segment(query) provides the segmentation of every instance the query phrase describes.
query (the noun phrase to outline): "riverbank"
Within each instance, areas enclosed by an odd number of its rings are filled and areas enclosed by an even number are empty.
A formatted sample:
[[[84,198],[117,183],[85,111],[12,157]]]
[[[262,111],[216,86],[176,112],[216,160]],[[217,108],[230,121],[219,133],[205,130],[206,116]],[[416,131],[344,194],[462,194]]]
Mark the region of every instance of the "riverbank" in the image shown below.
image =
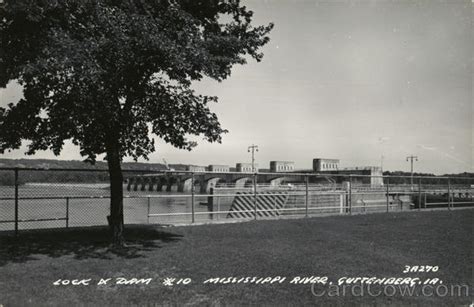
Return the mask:
[[[455,296],[406,296],[400,295],[358,296],[347,293],[339,296],[317,295],[323,292],[312,292],[310,284],[290,283],[296,277],[327,277],[328,282],[336,283],[343,277],[373,276],[382,277],[438,278],[445,286],[467,284],[472,287],[472,228],[473,210],[454,210],[456,211],[414,212],[326,217],[292,220],[262,221],[233,224],[159,228],[148,226],[127,227],[127,248],[119,251],[109,249],[107,229],[102,228],[26,232],[21,234],[18,241],[12,236],[0,236],[0,305],[66,305],[87,304],[96,305],[165,304],[293,304],[418,304],[435,305],[470,304],[471,298]],[[212,278],[264,278],[287,277],[283,282],[266,283],[246,282],[204,282]],[[405,266],[438,266],[437,272],[425,272],[403,273]],[[88,285],[53,285],[60,280],[90,280]],[[117,285],[118,278],[124,278],[128,281],[137,278],[138,285]],[[329,284],[317,286],[316,291],[329,291]],[[101,278],[112,278],[106,285],[97,285]],[[163,284],[166,278],[175,278],[172,286]]]

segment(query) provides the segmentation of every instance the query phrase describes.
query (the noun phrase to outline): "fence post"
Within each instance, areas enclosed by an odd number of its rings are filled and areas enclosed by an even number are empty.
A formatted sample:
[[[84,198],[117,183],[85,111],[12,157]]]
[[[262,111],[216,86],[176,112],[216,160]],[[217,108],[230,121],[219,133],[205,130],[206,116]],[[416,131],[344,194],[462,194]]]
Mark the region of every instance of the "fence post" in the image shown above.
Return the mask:
[[[309,195],[308,187],[309,185],[309,179],[308,175],[305,175],[305,217],[308,217],[308,213]]]
[[[397,194],[397,197],[400,203],[400,211],[403,211],[403,202],[400,196],[400,194]],[[411,191],[413,191],[412,189]]]
[[[451,208],[451,190],[450,179],[448,176],[448,210],[452,209]]]
[[[352,175],[349,175],[349,214],[352,214]]]
[[[66,197],[66,228],[70,227],[69,226],[69,197]]]
[[[277,204],[276,197],[273,197],[273,209],[272,216],[273,214],[276,218],[277,214]]]
[[[19,209],[19,201],[18,188],[19,184],[18,179],[19,172],[18,168],[15,168],[14,171],[14,185],[15,193],[14,198],[15,196],[15,213],[14,211],[15,217],[15,235],[18,235],[18,231]]]
[[[217,211],[218,213],[216,215],[216,219],[219,220],[220,205],[220,201],[219,197],[216,198],[217,206]],[[212,208],[212,211],[214,211],[214,206],[210,207]],[[212,192],[213,194],[213,191]],[[213,217],[212,218],[213,220]]]
[[[386,211],[388,214],[389,210],[389,202],[390,204],[389,196],[390,198],[389,193],[389,177],[387,177],[386,188]]]
[[[421,209],[421,178],[419,178],[418,187],[418,211],[422,210]]]
[[[344,208],[345,192],[344,194],[342,193],[339,194],[340,198],[340,208],[339,213],[342,214],[344,213]]]
[[[256,221],[257,217],[257,173],[254,173],[254,178],[253,182],[254,190],[254,218]]]
[[[191,182],[192,186],[191,191],[191,200],[192,218],[192,223],[196,222],[195,221],[195,202],[194,204],[195,199],[195,195],[194,180],[194,173],[192,173],[191,176]]]
[[[211,195],[207,197],[207,201],[208,211],[212,213],[209,214],[209,216],[211,220],[214,219],[214,189],[215,188],[211,187],[209,193]],[[219,197],[216,198],[217,205],[217,209],[218,213],[220,211],[219,204]],[[216,214],[216,218],[218,221],[219,217],[219,213]]]
[[[150,217],[150,197],[147,197],[147,222],[149,225],[150,221],[149,223]]]
[[[424,209],[428,208],[427,207],[427,194],[425,191],[424,196]]]

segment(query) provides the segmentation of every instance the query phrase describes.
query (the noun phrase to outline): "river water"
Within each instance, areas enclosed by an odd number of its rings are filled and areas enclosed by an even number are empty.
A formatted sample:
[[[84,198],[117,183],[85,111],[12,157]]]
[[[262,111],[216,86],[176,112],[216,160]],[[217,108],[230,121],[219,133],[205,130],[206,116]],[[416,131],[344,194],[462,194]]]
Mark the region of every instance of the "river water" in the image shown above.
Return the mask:
[[[66,225],[65,217],[69,216],[68,227],[106,225],[106,217],[109,213],[110,207],[109,190],[105,184],[29,184],[19,186],[18,193],[19,197],[18,212],[19,219],[24,221],[19,223],[20,229],[39,228],[62,227]],[[189,193],[146,191],[128,191],[124,188],[124,218],[126,224],[139,224],[148,223],[173,224],[190,223],[192,220],[193,202]],[[15,191],[13,186],[0,186],[0,230],[14,230],[15,203],[14,201]],[[205,222],[220,218],[225,218],[225,214],[209,214],[207,205],[208,195],[204,194],[195,194],[194,201],[195,222]],[[215,198],[214,202],[219,205],[219,210],[228,210],[231,204],[232,199],[228,197]],[[54,221],[25,221],[34,219],[59,219]],[[149,214],[156,215],[148,217]]]
[[[18,207],[19,229],[47,228],[62,227],[76,227],[106,225],[110,207],[109,189],[107,184],[65,184],[27,183],[18,187]],[[124,185],[124,220],[126,224],[190,224],[193,220],[198,223],[221,221],[231,218],[252,218],[252,213],[246,214],[245,210],[253,210],[253,196],[243,196],[238,202],[247,202],[247,207],[238,207],[239,212],[238,216],[227,214],[231,207],[235,193],[250,189],[219,188],[211,198],[209,194],[195,194],[193,199],[190,193],[145,191],[128,191]],[[262,186],[258,188],[258,203],[258,207],[264,211],[259,212],[259,216],[268,213],[267,210],[276,216],[283,215],[306,215],[305,206],[309,206],[309,214],[332,213],[343,213],[344,192],[336,190],[326,190],[322,191],[320,187],[313,187],[306,201],[304,188],[294,186],[288,187],[283,186],[270,188]],[[13,230],[15,215],[15,190],[13,186],[0,186],[0,230]],[[267,197],[265,190],[274,193],[286,193],[287,196],[283,206],[277,209],[275,195]],[[212,207],[207,205],[212,202]]]

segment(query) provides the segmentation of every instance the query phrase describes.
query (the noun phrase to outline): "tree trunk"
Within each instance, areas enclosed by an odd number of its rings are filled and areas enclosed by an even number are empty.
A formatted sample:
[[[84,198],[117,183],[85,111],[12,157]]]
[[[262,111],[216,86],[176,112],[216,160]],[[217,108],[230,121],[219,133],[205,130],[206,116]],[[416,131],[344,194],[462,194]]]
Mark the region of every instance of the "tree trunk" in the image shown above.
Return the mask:
[[[107,158],[110,180],[110,194],[111,198],[110,211],[110,215],[107,217],[109,226],[112,236],[112,241],[115,246],[124,246],[123,231],[124,226],[123,207],[123,177],[121,167],[121,159],[117,143],[111,145],[107,146]]]

